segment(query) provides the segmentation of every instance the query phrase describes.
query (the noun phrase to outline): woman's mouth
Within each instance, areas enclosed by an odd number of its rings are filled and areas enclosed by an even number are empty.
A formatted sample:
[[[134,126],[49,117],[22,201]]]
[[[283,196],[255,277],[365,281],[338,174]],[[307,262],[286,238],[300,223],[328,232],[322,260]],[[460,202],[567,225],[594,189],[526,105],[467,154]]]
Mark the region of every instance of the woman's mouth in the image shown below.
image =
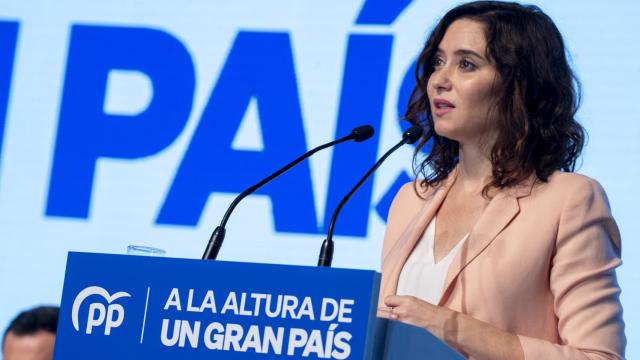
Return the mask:
[[[452,103],[446,100],[442,99],[435,99],[433,103],[434,110],[433,112],[437,117],[443,116],[454,109],[455,107]]]

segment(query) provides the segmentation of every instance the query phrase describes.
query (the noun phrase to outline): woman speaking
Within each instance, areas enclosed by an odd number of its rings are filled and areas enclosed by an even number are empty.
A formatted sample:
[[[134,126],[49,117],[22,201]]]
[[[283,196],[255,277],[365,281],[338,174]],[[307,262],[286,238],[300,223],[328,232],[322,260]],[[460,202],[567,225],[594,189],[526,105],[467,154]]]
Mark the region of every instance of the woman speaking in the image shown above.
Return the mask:
[[[391,206],[383,248],[379,315],[425,328],[463,354],[474,359],[619,359],[624,358],[625,336],[615,268],[621,264],[620,234],[612,217],[604,191],[594,179],[571,173],[584,144],[584,130],[575,120],[578,103],[578,84],[567,62],[562,36],[549,17],[535,6],[486,1],[463,4],[446,13],[431,33],[418,60],[416,71],[417,82],[405,117],[413,124],[422,124],[426,131],[417,148],[427,145],[432,149],[414,170],[420,180],[402,187]]]

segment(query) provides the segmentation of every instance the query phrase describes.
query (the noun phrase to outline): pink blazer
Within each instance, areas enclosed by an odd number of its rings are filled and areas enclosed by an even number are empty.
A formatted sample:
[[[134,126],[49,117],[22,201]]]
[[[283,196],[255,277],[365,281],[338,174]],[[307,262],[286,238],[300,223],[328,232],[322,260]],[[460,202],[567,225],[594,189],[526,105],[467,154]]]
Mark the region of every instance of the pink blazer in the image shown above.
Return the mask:
[[[615,268],[620,265],[620,235],[610,211],[605,193],[597,181],[577,174],[555,172],[547,183],[533,182],[500,192],[492,199],[449,268],[439,305],[467,314],[518,336],[527,359],[623,359],[626,341]],[[446,196],[455,176],[456,170],[443,185],[426,190],[423,200],[415,195],[412,184],[408,184],[398,193],[390,211],[382,256],[382,275],[379,305],[383,306],[384,297],[396,293],[399,275],[409,255]]]

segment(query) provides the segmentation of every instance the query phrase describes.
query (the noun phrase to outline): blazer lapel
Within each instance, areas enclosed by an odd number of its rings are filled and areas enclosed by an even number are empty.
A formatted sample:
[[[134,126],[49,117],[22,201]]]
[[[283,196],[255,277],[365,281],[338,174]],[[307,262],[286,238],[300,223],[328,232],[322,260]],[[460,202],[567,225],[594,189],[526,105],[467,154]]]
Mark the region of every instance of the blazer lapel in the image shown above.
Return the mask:
[[[525,183],[508,190],[504,190],[495,195],[471,231],[468,238],[454,259],[449,268],[446,276],[442,295],[438,305],[442,306],[446,301],[451,293],[456,279],[462,270],[472,261],[477,258],[480,253],[489,246],[496,237],[511,221],[520,211],[518,198],[529,195],[533,184],[530,180]]]
[[[400,236],[382,262],[381,296],[378,303],[382,305],[384,296],[396,293],[399,276],[404,264],[422,235],[426,227],[433,218],[446,196],[458,172],[454,170],[443,184],[427,195],[427,202],[423,208],[418,212]]]

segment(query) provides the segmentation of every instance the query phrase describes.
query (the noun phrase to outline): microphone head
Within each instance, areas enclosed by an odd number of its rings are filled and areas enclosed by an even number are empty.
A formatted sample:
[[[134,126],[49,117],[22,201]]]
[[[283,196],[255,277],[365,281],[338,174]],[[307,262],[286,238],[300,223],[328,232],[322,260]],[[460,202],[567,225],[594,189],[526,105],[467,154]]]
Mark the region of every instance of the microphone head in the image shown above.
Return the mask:
[[[424,131],[423,127],[418,125],[414,125],[403,133],[403,139],[406,143],[411,144],[415,143],[418,139],[420,139]]]
[[[373,127],[369,125],[362,125],[364,126],[360,126],[353,129],[351,135],[356,142],[361,142],[366,140],[372,137],[374,133],[375,132]]]

